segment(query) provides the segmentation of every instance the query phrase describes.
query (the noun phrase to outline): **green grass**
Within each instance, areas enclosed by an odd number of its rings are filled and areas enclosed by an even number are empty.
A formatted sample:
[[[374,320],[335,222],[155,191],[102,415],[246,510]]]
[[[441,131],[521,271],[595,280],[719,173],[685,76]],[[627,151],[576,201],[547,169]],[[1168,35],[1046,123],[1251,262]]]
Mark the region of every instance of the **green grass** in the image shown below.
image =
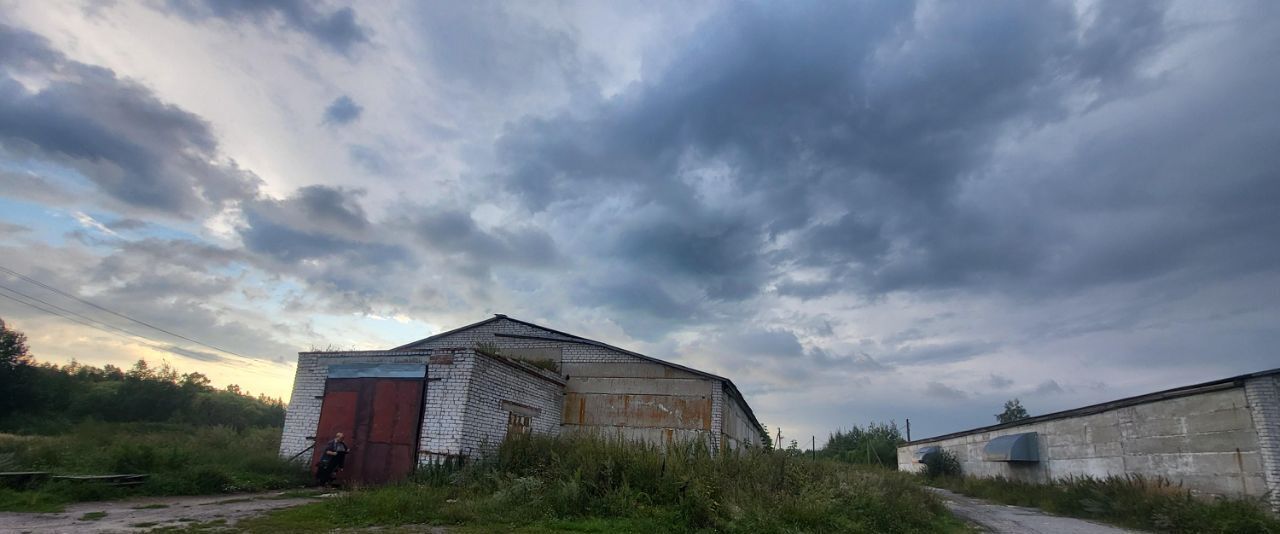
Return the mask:
[[[99,511],[95,512],[89,512],[82,515],[79,519],[81,521],[94,521],[99,520],[107,516],[107,512],[103,511]]]
[[[175,424],[143,423],[81,423],[62,434],[27,436],[0,435],[0,456],[10,458],[16,469],[48,471],[58,474],[110,474],[141,473],[151,475],[143,485],[130,488],[115,487],[98,483],[51,481],[34,488],[20,490],[0,488],[0,511],[57,512],[67,503],[113,499],[142,495],[195,495],[267,490],[298,487],[308,481],[307,472],[302,466],[285,462],[277,456],[279,428],[251,428],[240,431],[227,427],[205,427]]]
[[[156,509],[165,509],[171,506],[167,504],[157,503],[155,504],[151,504],[131,507],[131,509],[137,510]]]
[[[250,532],[303,532],[348,527],[388,527],[429,524],[470,531],[571,532],[956,532],[966,531],[913,477],[884,469],[760,452],[712,457],[699,445],[683,445],[667,449],[583,436],[539,437],[508,441],[488,460],[457,469],[423,469],[411,483],[361,490],[240,522],[237,527]]]
[[[1053,514],[1097,520],[1127,527],[1173,533],[1220,533],[1225,534],[1280,533],[1280,520],[1269,514],[1265,502],[1260,499],[1210,499],[1193,497],[1190,492],[1163,479],[1154,479],[1131,475],[1102,478],[1068,478],[1049,484],[1033,484],[1000,478],[946,477],[931,479],[928,483],[967,495],[1007,504],[1039,508]]]

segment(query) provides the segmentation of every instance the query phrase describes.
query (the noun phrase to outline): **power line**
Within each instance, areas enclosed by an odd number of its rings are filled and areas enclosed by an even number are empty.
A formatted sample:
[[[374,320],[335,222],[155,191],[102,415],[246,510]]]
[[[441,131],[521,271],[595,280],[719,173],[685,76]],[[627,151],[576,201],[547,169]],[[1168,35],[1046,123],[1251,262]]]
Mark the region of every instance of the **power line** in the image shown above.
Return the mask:
[[[1,293],[0,297],[31,307],[49,314],[57,316],[106,333],[122,337],[128,337],[117,332],[105,329],[93,324],[71,317],[50,309]],[[130,341],[139,342],[143,344],[159,350],[169,350],[164,347],[149,342],[139,336],[134,335],[139,339],[129,338]]]
[[[150,339],[145,336],[84,315],[69,309],[64,308],[52,303],[16,290],[0,284],[0,290],[21,296],[31,301],[39,302],[39,303],[62,312],[76,316],[92,323],[98,324],[124,333],[136,337]],[[62,316],[70,319],[70,317]]]
[[[38,286],[98,309],[154,330],[215,350],[247,359],[252,359],[247,356],[202,342],[131,317],[107,308],[29,277],[6,267],[0,265],[0,270],[11,275]]]

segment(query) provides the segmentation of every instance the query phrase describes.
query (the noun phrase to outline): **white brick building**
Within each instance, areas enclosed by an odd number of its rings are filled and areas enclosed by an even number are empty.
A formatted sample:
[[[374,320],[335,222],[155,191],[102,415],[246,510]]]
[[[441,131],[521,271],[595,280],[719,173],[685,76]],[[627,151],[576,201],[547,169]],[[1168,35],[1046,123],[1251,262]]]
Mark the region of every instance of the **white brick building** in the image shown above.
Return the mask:
[[[344,432],[353,448],[347,472],[355,479],[376,483],[404,475],[416,465],[445,459],[475,457],[500,443],[511,432],[553,434],[565,430],[602,432],[655,443],[700,439],[716,450],[761,445],[764,431],[738,389],[728,379],[498,314],[498,316],[386,351],[300,352],[294,387],[286,418],[280,453],[288,458],[303,452],[316,438],[322,445],[337,432]],[[500,355],[487,354],[494,347]]]

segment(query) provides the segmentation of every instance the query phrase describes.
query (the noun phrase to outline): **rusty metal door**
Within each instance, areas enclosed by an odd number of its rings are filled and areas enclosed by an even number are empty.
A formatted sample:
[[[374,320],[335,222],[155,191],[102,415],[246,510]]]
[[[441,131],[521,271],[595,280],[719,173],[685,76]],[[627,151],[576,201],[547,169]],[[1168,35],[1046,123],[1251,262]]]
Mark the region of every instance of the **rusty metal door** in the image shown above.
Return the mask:
[[[400,364],[369,365],[365,364],[330,365],[316,437],[317,447],[313,462],[318,461],[326,444],[338,432],[343,432],[350,451],[339,479],[345,483],[358,485],[379,484],[403,478],[412,472],[415,465],[424,396],[425,366]]]

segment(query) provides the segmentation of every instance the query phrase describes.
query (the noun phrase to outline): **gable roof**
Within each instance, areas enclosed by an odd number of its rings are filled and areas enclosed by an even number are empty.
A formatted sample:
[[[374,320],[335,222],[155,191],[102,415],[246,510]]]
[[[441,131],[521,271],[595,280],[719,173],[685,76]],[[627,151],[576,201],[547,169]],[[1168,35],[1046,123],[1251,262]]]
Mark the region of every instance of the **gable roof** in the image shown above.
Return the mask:
[[[750,420],[762,434],[764,429],[740,391],[730,379],[711,373],[688,367],[597,341],[506,316],[502,314],[495,314],[493,317],[474,323],[437,334],[394,348],[393,351],[406,350],[418,345],[498,321],[505,320],[564,337],[556,338],[528,335],[495,333],[496,337],[535,339],[583,344],[608,349],[651,362],[673,368],[709,379],[720,381],[733,397],[737,399]]]

